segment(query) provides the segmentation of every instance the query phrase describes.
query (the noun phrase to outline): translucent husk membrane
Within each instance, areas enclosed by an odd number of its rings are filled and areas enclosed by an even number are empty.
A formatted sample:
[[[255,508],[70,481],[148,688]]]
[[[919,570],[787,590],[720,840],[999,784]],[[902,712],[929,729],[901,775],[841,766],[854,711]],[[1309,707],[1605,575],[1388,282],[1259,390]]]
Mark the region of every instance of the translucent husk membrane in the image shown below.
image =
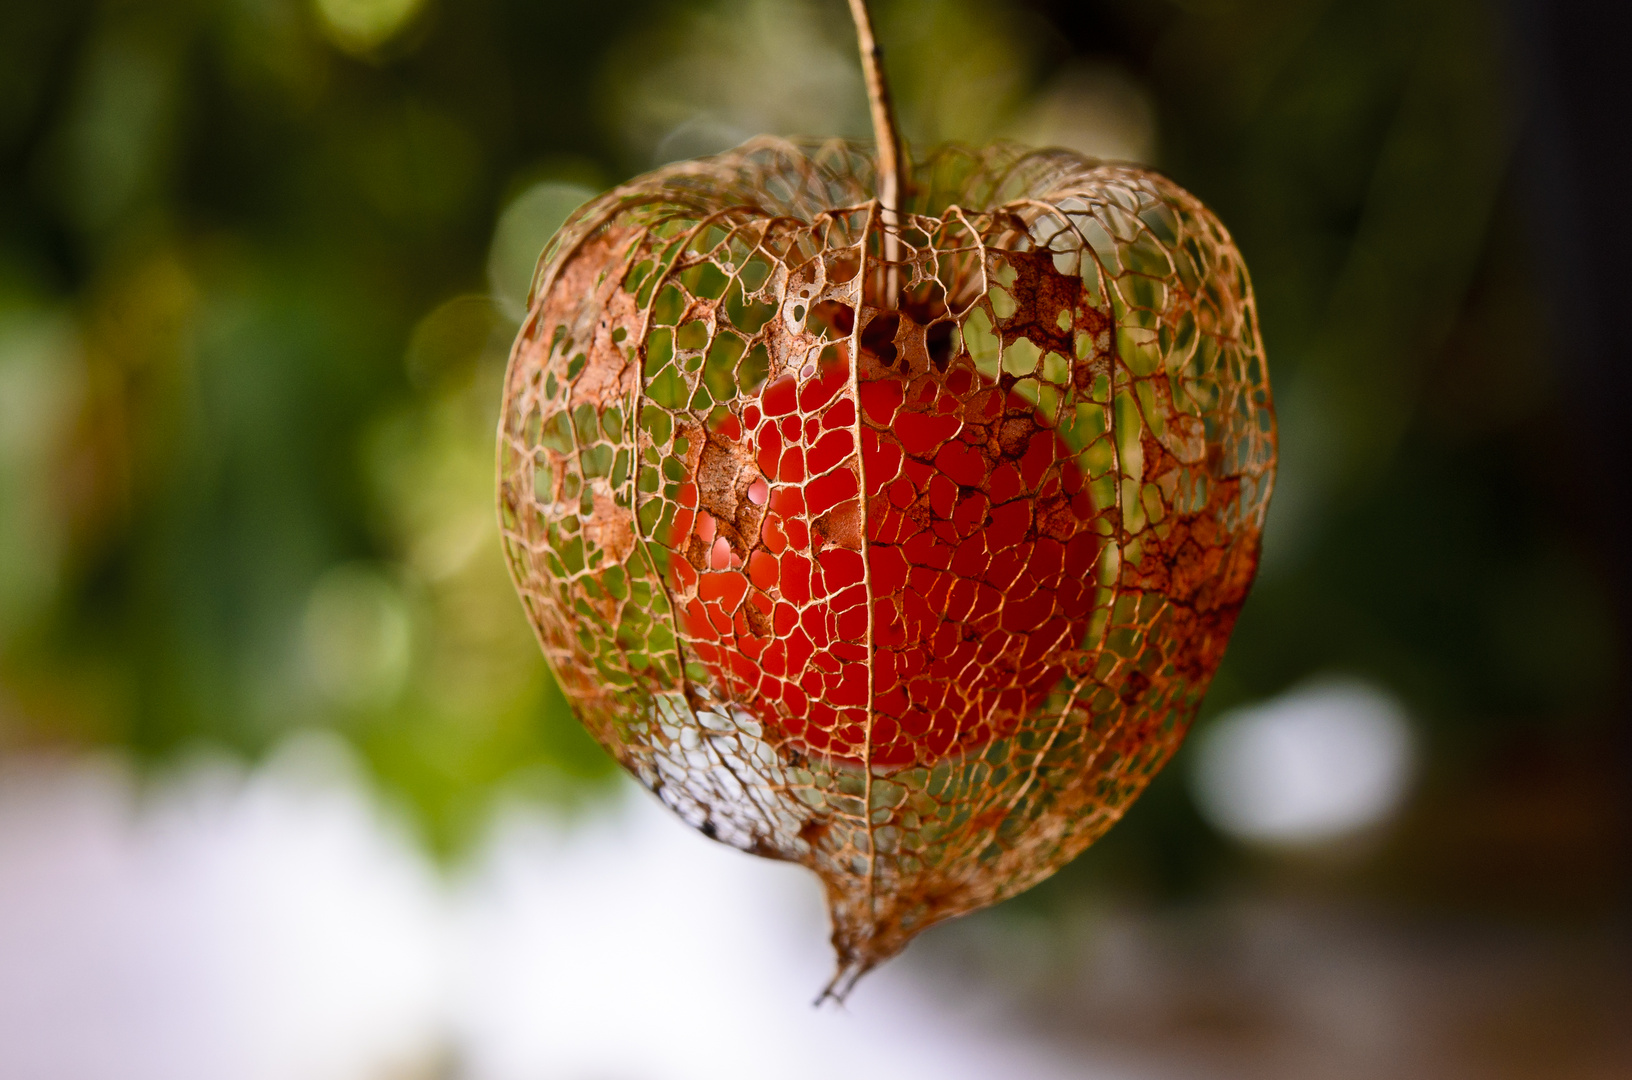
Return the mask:
[[[562,688],[593,735],[680,817],[720,842],[811,867],[826,884],[839,967],[829,991],[838,994],[932,923],[994,903],[1045,878],[1105,832],[1167,760],[1196,712],[1254,575],[1276,454],[1272,404],[1247,272],[1225,229],[1197,200],[1158,174],[1056,151],[942,149],[916,167],[896,242],[885,243],[868,147],[755,139],[729,154],[659,169],[581,208],[545,249],[508,373],[498,441],[502,539],[519,594]]]

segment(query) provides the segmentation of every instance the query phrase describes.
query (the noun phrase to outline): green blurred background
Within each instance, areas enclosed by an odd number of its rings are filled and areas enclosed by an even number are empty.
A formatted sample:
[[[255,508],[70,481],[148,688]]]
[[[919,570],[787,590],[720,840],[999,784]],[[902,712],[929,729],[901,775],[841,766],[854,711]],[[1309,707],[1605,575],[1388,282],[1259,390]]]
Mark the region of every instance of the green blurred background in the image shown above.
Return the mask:
[[[499,793],[575,808],[613,788],[610,763],[576,726],[542,663],[505,575],[494,528],[492,442],[503,362],[536,251],[567,212],[589,194],[668,160],[722,149],[756,132],[866,135],[865,105],[844,5],[834,0],[10,0],[0,7],[0,750],[111,748],[150,763],[221,745],[254,756],[300,728],[330,727],[356,746],[387,797],[408,807],[427,845],[452,859],[471,845]],[[1404,702],[1421,748],[1421,774],[1398,821],[1356,850],[1299,858],[1230,843],[1203,823],[1185,784],[1182,756],[1100,847],[1013,907],[1043,915],[1097,892],[1179,902],[1251,884],[1476,915],[1577,922],[1611,914],[1625,898],[1624,651],[1614,533],[1576,406],[1602,391],[1573,374],[1536,186],[1524,165],[1540,107],[1518,8],[1461,0],[877,0],[880,29],[911,141],[1017,138],[1154,163],[1211,204],[1234,232],[1254,272],[1282,426],[1282,461],[1259,582],[1208,704],[1208,717],[1331,672],[1367,678]]]

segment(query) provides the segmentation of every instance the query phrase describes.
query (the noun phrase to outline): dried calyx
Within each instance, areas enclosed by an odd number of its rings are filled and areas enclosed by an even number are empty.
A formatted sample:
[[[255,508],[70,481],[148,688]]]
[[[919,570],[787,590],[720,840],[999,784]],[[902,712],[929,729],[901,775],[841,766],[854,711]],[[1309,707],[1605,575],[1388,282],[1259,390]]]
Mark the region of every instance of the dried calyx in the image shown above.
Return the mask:
[[[930,925],[1006,898],[1048,876],[1109,828],[1176,748],[1207,687],[1254,574],[1275,459],[1274,419],[1249,279],[1227,231],[1199,201],[1156,173],[1052,150],[941,148],[910,169],[895,130],[865,4],[853,0],[879,146],[756,139],[729,153],[643,175],[582,208],[547,247],[507,374],[499,443],[501,528],[512,577],[563,690],[595,737],[682,818],[723,843],[811,867],[826,885],[840,970],[827,991],[836,996]]]

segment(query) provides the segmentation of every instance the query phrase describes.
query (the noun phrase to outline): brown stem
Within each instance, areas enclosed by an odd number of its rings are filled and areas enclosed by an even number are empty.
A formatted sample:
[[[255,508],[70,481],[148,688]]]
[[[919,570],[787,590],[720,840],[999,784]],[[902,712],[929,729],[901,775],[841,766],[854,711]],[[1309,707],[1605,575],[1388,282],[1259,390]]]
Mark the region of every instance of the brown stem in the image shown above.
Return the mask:
[[[908,163],[904,145],[900,137],[892,99],[884,70],[882,50],[876,39],[867,0],[848,0],[856,30],[877,148],[876,153],[877,196],[883,232],[883,259],[885,263],[884,307],[894,308],[898,291],[900,248],[900,209],[907,182]]]
[[[902,193],[905,189],[907,166],[899,133],[892,99],[883,66],[883,53],[875,37],[867,0],[848,0],[855,25],[869,100],[872,124],[877,145],[878,196],[881,207],[892,216],[899,212]]]

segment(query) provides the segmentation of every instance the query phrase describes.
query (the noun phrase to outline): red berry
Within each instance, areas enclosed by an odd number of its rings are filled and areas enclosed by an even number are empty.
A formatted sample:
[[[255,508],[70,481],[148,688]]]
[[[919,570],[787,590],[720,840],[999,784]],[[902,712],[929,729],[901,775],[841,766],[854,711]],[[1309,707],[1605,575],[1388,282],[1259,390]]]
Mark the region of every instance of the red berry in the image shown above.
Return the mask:
[[[762,473],[747,492],[764,541],[746,553],[732,546],[708,511],[698,508],[696,484],[684,488],[671,565],[671,589],[698,582],[682,621],[696,655],[734,699],[754,702],[794,748],[872,767],[932,766],[954,750],[971,751],[1012,734],[1066,675],[1058,657],[1084,640],[1092,605],[1091,573],[1105,540],[1080,529],[1092,512],[1085,500],[1071,511],[1071,496],[1083,486],[1073,453],[1033,404],[960,366],[943,375],[929,363],[921,325],[881,312],[862,330],[861,454],[856,456],[857,409],[844,391],[851,375],[846,341],[801,389],[792,374],[761,392],[764,418],[738,439],[714,431],[736,461],[743,445]],[[798,398],[795,431],[784,439],[779,398]],[[884,322],[892,332],[869,347],[868,329]],[[860,477],[866,482],[865,545]],[[1017,463],[1004,445],[1026,447]]]

